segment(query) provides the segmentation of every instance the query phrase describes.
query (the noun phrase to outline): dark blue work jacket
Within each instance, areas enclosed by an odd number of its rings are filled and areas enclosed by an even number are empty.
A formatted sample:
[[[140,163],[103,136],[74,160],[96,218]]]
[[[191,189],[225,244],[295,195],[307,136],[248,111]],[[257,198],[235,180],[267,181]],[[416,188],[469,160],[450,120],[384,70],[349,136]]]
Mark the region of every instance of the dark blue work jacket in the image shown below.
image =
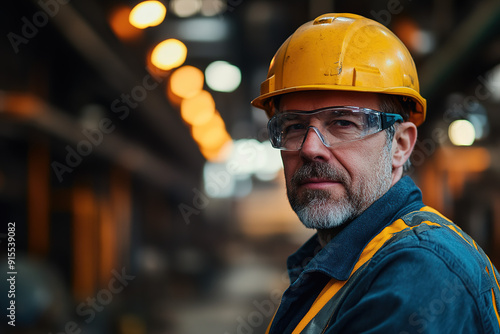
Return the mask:
[[[267,332],[272,334],[299,333],[402,333],[500,333],[498,312],[500,295],[497,271],[477,244],[457,226],[433,209],[423,205],[421,192],[410,178],[406,176],[393,186],[387,193],[347,226],[322,249],[318,242],[317,235],[313,237],[288,259],[288,268],[291,284],[284,293],[279,307]]]

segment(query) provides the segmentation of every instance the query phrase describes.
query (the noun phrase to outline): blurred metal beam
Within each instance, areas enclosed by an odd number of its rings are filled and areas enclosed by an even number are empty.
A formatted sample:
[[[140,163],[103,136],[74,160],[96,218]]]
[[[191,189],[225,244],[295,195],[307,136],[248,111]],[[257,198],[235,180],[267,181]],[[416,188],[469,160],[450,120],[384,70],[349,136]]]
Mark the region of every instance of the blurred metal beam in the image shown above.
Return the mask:
[[[37,97],[30,94],[6,92],[0,90],[0,116],[5,113],[14,118],[19,122],[28,125],[55,136],[68,143],[71,151],[80,151],[79,147],[90,152],[81,156],[81,160],[90,159],[86,157],[95,153],[123,168],[142,177],[146,180],[165,189],[173,190],[180,185],[191,187],[197,186],[196,179],[186,171],[181,169],[175,169],[168,163],[158,158],[147,149],[127,140],[114,132],[115,126],[110,119],[102,119],[108,124],[100,129],[82,130],[82,126],[66,113],[46,103]],[[72,170],[78,170],[79,164],[75,159],[70,165],[65,160],[57,161]]]
[[[477,4],[476,8],[462,24],[458,26],[452,34],[449,40],[438,49],[420,69],[419,72],[422,95],[429,99],[434,98],[440,87],[474,52],[479,44],[480,45],[491,36],[498,36],[498,31],[492,28],[500,21],[500,1],[496,0],[486,0]]]

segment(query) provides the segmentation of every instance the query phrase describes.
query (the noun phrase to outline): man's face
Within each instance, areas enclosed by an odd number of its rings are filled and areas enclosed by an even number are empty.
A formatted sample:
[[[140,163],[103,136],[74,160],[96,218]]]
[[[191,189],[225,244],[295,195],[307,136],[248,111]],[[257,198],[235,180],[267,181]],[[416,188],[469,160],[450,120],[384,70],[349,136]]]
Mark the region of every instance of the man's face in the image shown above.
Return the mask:
[[[296,151],[281,151],[286,181],[288,198],[292,207],[306,227],[320,229],[336,227],[357,217],[388,190],[393,182],[391,149],[387,146],[386,132],[382,131],[353,142],[341,143],[329,148],[325,146],[315,132],[310,130],[300,150]],[[280,101],[279,112],[285,112],[289,110],[299,110],[306,111],[333,106],[355,106],[379,110],[379,100],[377,95],[369,93],[312,91],[291,93],[283,96]],[[313,118],[310,125],[315,125]]]

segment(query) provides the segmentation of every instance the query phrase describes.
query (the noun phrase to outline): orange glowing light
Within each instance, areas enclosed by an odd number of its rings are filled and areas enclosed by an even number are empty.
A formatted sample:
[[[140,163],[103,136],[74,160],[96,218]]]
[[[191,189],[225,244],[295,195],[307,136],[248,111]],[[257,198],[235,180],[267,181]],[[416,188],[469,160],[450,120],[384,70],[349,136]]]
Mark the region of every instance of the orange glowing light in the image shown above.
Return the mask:
[[[110,21],[110,26],[113,31],[118,38],[124,40],[132,40],[137,38],[143,34],[141,30],[131,25],[129,21],[129,15],[132,8],[125,6],[120,6],[112,11],[109,21]]]
[[[193,126],[199,126],[203,125],[208,122],[213,118],[216,111],[215,108],[215,103],[212,96],[208,91],[203,90],[195,96],[191,98],[182,100],[180,110],[181,108],[181,116],[185,122]]]
[[[202,140],[198,142],[199,146],[208,149],[217,149],[221,148],[224,143],[231,139],[231,138],[225,129],[217,128],[212,128],[206,130],[203,135]]]
[[[203,72],[199,69],[193,66],[184,66],[179,68],[171,75],[170,80],[170,88],[173,94],[183,99],[188,99],[194,97],[202,91],[204,82],[204,76]]]
[[[230,153],[231,148],[233,143],[231,138],[226,132],[226,136],[227,135],[218,147],[214,148],[207,148],[203,146],[199,146],[200,151],[205,158],[209,161],[216,162],[221,162],[226,161]]]
[[[181,66],[184,62],[186,58],[187,54],[187,47],[180,41],[176,39],[167,39],[167,40],[160,42],[153,50],[151,54],[151,61],[153,65],[162,70],[166,71]]]
[[[202,153],[209,160],[214,160],[219,156],[219,152],[225,145],[227,143],[231,141],[231,136],[227,133],[224,122],[219,113],[217,111],[210,120],[204,124],[199,126],[192,126],[191,133],[193,138],[197,143]]]
[[[166,95],[168,99],[171,104],[177,107],[179,107],[181,103],[183,100],[182,98],[176,95],[172,92],[171,86],[172,85],[168,84],[166,86]]]
[[[166,8],[161,2],[157,1],[143,1],[135,6],[131,11],[129,16],[129,20],[130,24],[137,28],[142,29],[149,27],[156,26],[163,22],[166,14]]]
[[[414,50],[418,49],[419,45],[419,27],[416,22],[408,18],[406,18],[395,22],[394,27],[394,32],[408,48]]]

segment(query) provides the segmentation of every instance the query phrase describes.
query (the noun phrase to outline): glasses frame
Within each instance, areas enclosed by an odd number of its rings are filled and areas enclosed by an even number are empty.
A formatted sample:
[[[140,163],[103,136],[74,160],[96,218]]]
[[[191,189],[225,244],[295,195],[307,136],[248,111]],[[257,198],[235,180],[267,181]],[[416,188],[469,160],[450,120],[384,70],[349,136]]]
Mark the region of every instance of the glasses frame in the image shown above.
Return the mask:
[[[381,111],[368,108],[352,106],[330,106],[309,111],[297,110],[289,110],[277,113],[269,120],[267,125],[269,137],[269,139],[273,147],[280,150],[291,151],[297,151],[301,149],[306,138],[309,133],[309,129],[313,129],[326,147],[331,147],[334,145],[327,144],[324,137],[317,127],[311,125],[306,128],[303,140],[299,147],[296,149],[292,149],[281,146],[281,139],[283,132],[277,129],[276,123],[278,118],[289,114],[312,115],[320,113],[327,110],[344,109],[348,109],[354,112],[361,112],[367,114],[377,114],[380,121],[379,127],[377,131],[353,140],[339,142],[341,144],[360,140],[366,137],[377,133],[387,129],[392,126],[397,122],[404,122],[402,115],[391,113],[386,113]],[[279,135],[275,133],[279,131]]]

